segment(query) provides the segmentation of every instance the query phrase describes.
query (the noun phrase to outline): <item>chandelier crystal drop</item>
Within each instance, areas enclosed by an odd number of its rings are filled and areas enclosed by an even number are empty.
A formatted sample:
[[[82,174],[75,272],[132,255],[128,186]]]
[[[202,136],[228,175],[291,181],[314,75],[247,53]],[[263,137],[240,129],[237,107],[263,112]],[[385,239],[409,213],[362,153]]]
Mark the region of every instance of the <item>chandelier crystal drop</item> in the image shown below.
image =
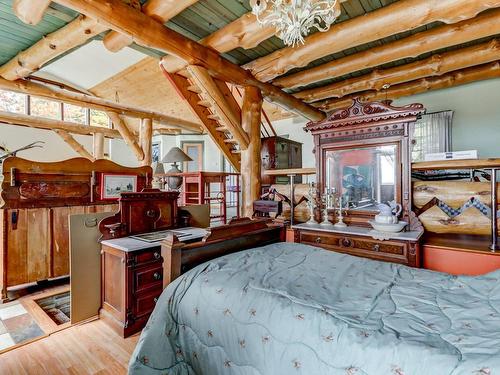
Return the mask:
[[[308,35],[312,27],[322,32],[326,32],[341,13],[340,0],[250,0],[250,4],[252,8],[252,12],[263,26],[272,26],[276,27],[276,34],[286,45],[295,47],[299,43],[304,44],[304,37]]]

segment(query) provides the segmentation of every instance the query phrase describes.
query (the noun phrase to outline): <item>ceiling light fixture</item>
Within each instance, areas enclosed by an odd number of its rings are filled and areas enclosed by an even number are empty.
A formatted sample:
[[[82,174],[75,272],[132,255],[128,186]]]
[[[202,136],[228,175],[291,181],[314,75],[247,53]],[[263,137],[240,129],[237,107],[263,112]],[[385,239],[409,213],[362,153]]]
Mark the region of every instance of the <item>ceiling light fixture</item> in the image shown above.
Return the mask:
[[[252,12],[263,26],[272,26],[276,27],[276,34],[286,45],[295,47],[299,43],[304,44],[304,37],[308,35],[312,27],[322,32],[328,31],[331,25],[341,13],[340,0],[250,0],[250,4],[252,8]]]

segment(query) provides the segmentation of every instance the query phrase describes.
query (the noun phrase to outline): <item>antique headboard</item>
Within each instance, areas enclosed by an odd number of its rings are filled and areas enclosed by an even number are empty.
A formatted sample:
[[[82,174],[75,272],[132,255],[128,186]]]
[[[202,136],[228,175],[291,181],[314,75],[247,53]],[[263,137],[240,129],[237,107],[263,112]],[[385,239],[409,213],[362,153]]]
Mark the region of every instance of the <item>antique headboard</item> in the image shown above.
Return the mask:
[[[125,167],[108,160],[101,159],[93,162],[85,158],[75,158],[57,162],[37,162],[15,157],[9,157],[3,161],[3,180],[1,186],[1,197],[2,201],[0,207],[10,209],[72,206],[80,206],[112,203],[117,201],[106,200],[101,197],[101,178],[103,174],[112,174],[133,175],[137,176],[137,192],[150,187],[152,178],[152,168],[148,166],[135,168]]]

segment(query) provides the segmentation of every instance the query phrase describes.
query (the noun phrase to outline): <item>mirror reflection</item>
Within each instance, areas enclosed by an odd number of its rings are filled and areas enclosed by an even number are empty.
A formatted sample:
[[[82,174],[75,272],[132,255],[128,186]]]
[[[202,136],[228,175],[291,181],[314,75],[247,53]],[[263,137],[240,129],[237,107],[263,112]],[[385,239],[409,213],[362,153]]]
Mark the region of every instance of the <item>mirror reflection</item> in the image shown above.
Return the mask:
[[[331,189],[342,198],[343,206],[352,209],[377,211],[377,203],[385,203],[396,199],[397,145],[383,145],[372,147],[326,151],[325,178],[327,189]]]

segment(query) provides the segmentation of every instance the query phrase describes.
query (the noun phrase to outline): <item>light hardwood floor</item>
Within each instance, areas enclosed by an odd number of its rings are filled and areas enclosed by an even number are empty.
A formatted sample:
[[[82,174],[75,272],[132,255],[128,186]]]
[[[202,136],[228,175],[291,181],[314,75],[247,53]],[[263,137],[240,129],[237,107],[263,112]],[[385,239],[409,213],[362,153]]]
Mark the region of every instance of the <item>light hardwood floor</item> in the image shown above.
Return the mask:
[[[128,362],[140,334],[124,339],[119,336],[101,320],[91,322],[71,327],[54,333],[44,338],[0,355],[0,375],[47,375],[75,374],[82,375],[93,374],[100,375],[111,374],[115,375],[126,374]]]

